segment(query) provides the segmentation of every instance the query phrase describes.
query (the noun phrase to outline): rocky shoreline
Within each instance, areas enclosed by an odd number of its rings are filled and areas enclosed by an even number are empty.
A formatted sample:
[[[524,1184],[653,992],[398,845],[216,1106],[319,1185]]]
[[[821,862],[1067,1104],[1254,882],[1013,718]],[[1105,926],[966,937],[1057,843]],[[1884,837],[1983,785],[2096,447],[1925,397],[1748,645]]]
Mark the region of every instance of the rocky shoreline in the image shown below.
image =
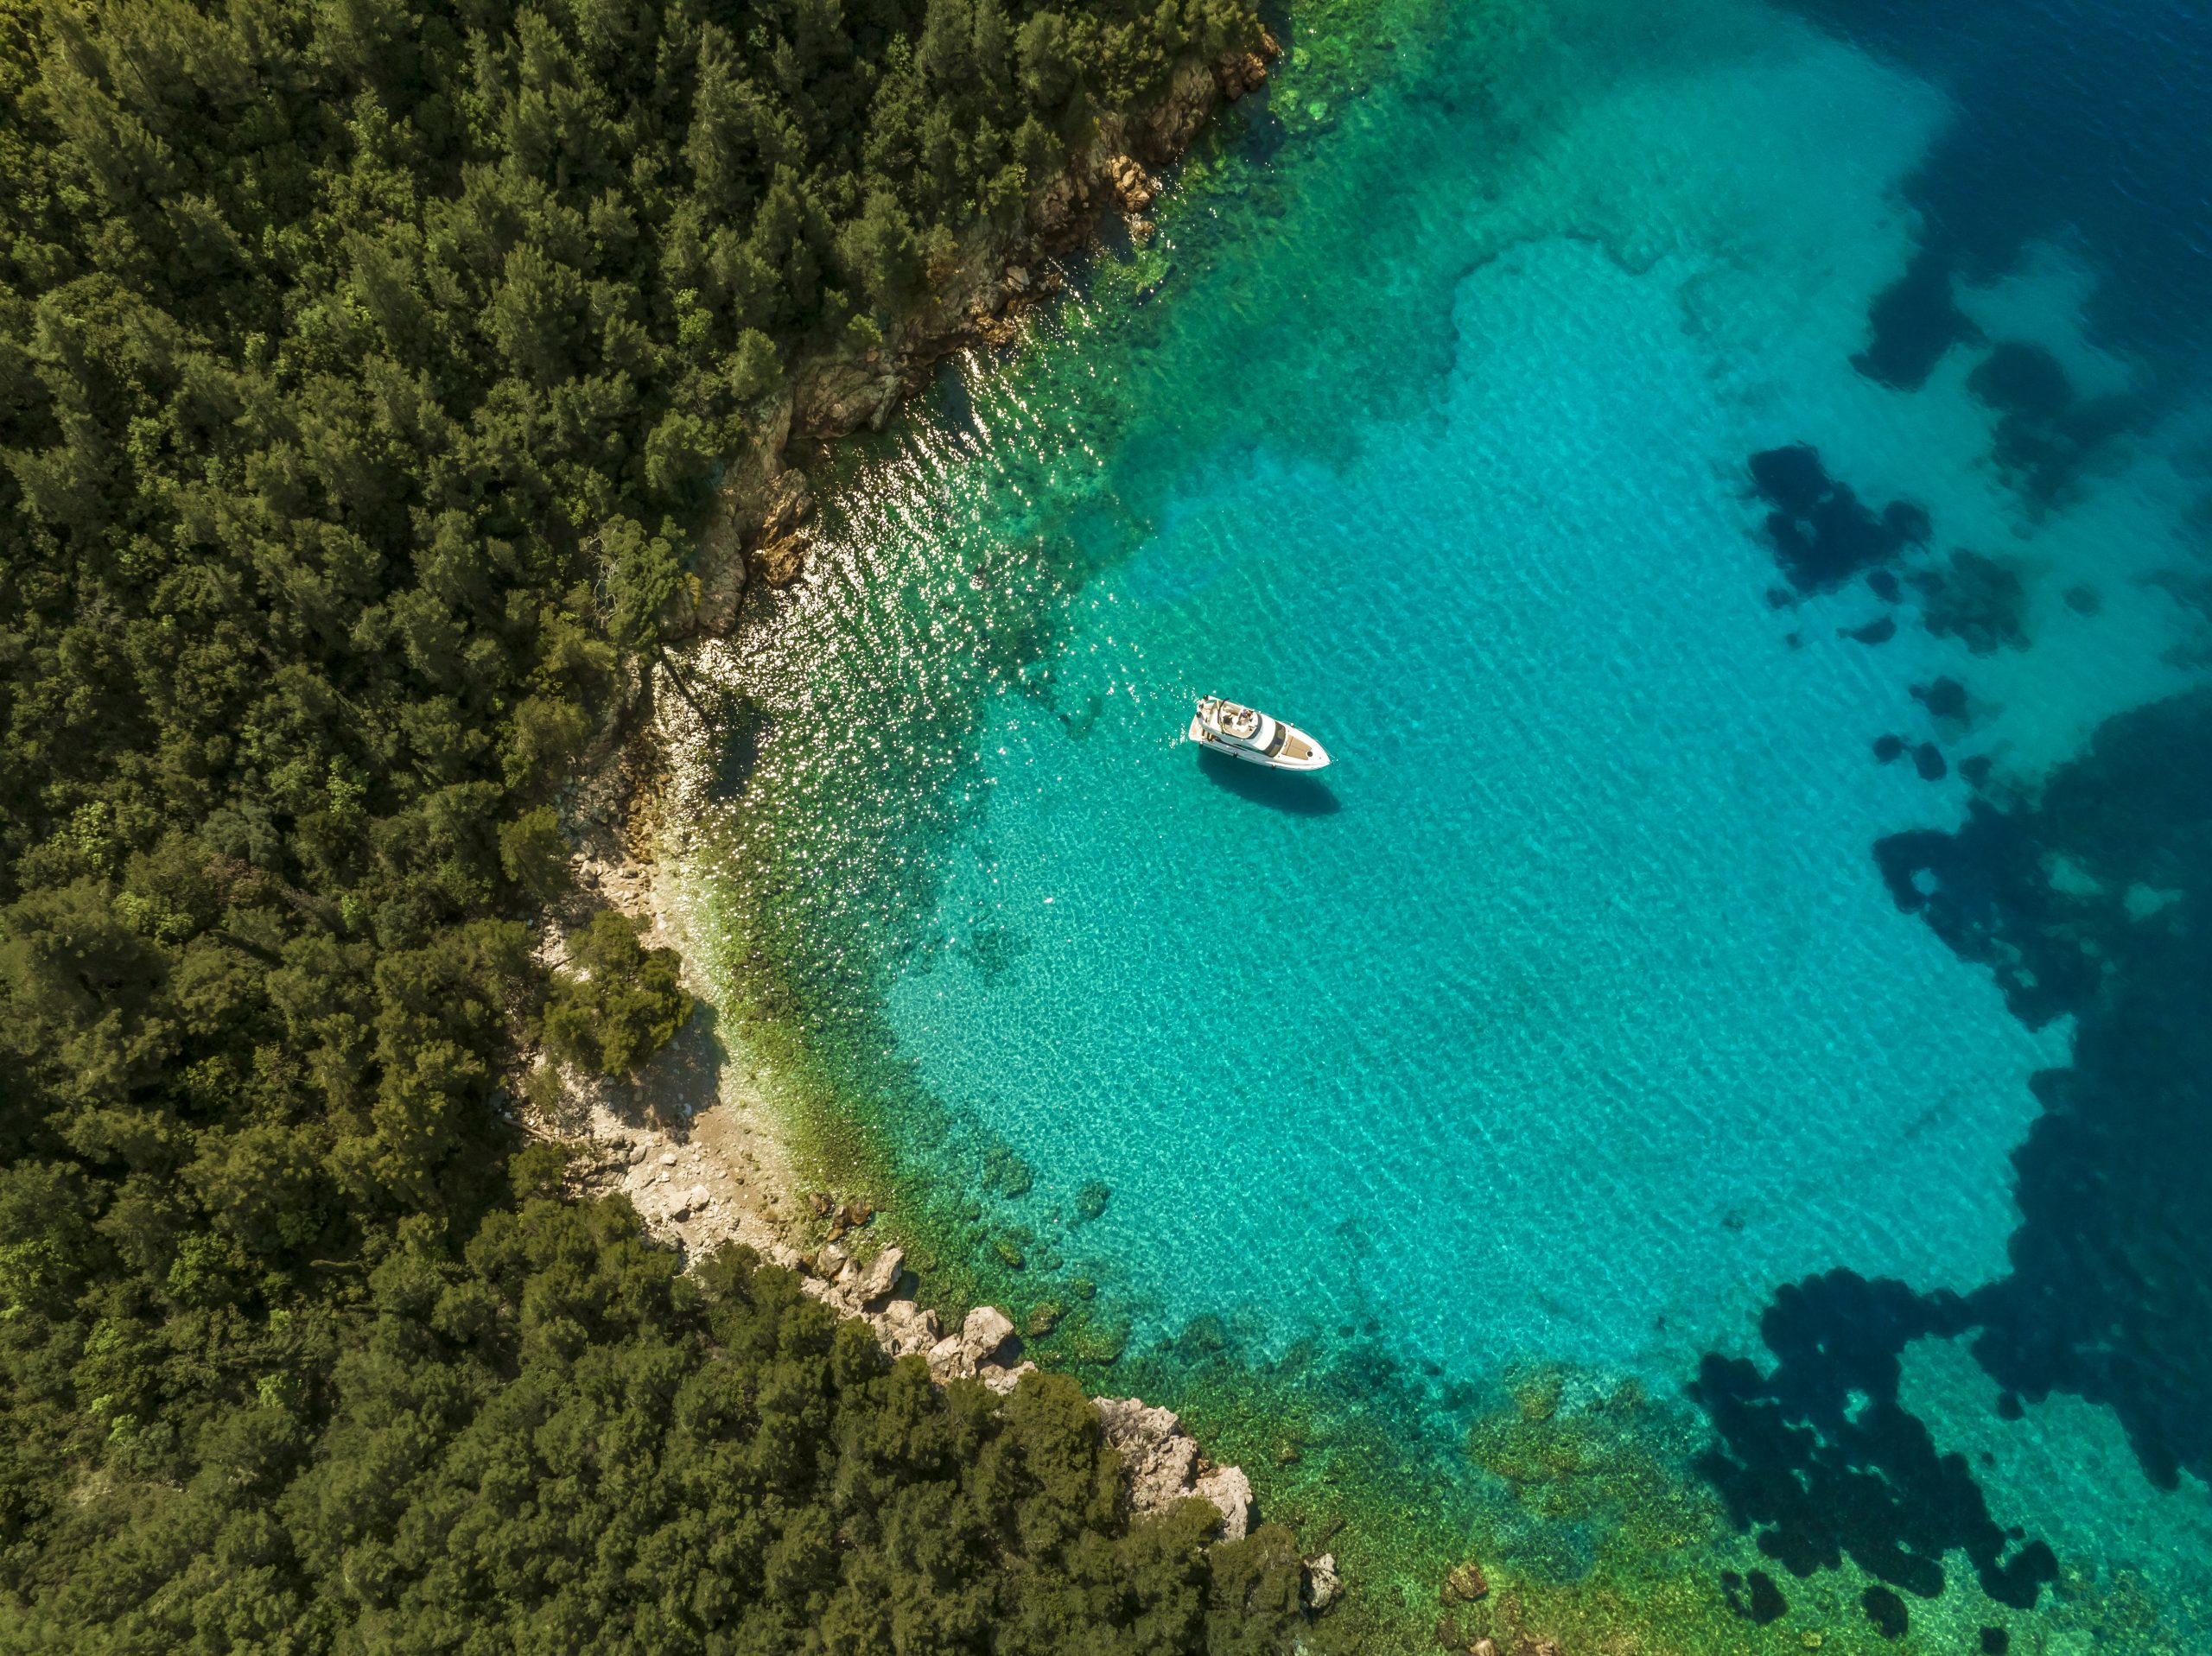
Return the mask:
[[[654,1087],[647,1076],[645,1107],[616,1112],[606,1099],[592,1101],[587,1137],[597,1157],[576,1168],[579,1187],[593,1195],[622,1194],[631,1200],[654,1235],[692,1258],[725,1241],[749,1246],[760,1258],[799,1274],[802,1290],[842,1315],[866,1322],[890,1357],[920,1356],[939,1386],[970,1379],[1004,1396],[1038,1367],[1025,1357],[1014,1320],[1001,1307],[979,1304],[952,1329],[911,1295],[915,1284],[902,1247],[876,1244],[868,1234],[875,1213],[862,1204],[834,1204],[823,1195],[800,1201],[788,1161],[761,1159],[762,1138],[756,1133],[734,1146],[722,1116],[732,1102],[708,1101],[694,1114]],[[1249,1476],[1238,1467],[1209,1462],[1173,1411],[1134,1399],[1095,1399],[1106,1442],[1121,1452],[1133,1516],[1161,1515],[1185,1499],[1204,1499],[1221,1512],[1222,1540],[1242,1540],[1252,1526],[1254,1499]],[[1333,1597],[1333,1558],[1310,1564],[1317,1605]],[[810,1216],[831,1237],[806,1252],[791,1238]]]
[[[806,1272],[804,1288],[844,1315],[865,1319],[891,1356],[920,1355],[939,1385],[971,1378],[1003,1396],[1037,1367],[1023,1357],[1014,1323],[1002,1309],[987,1304],[970,1309],[957,1329],[946,1331],[933,1310],[897,1293],[907,1278],[903,1251],[894,1245],[878,1249],[865,1265],[830,1241],[812,1258],[782,1261]],[[1106,1441],[1122,1454],[1133,1515],[1160,1515],[1189,1498],[1207,1501],[1222,1514],[1222,1539],[1242,1540],[1250,1529],[1253,1499],[1249,1481],[1240,1467],[1211,1465],[1173,1411],[1133,1399],[1094,1399]]]

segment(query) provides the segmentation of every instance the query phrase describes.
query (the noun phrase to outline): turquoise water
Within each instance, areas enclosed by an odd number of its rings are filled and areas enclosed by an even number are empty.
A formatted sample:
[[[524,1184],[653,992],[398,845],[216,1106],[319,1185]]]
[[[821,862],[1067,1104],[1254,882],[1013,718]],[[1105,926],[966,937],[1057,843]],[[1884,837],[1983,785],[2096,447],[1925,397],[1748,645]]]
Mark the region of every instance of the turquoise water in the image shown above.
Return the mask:
[[[1974,1356],[1965,1329],[1995,1324],[2024,1217],[2012,1158],[2047,1107],[2031,1075],[2069,1065],[2087,1001],[2038,1009],[1877,864],[1876,842],[2032,802],[2112,719],[2201,683],[2204,619],[2180,573],[2200,566],[2206,411],[2186,378],[2094,314],[2108,283],[2079,238],[2025,234],[2001,269],[1958,264],[1948,288],[1970,332],[1909,385],[1858,367],[1876,300],[1931,245],[1930,163],[1970,118],[1955,87],[1794,14],[1702,0],[1655,9],[1560,5],[1300,28],[1268,105],[1243,108],[1182,177],[1152,247],[1109,250],[1011,358],[955,365],[927,409],[839,473],[816,574],[716,668],[761,715],[703,802],[687,874],[727,970],[761,949],[785,964],[797,1025],[855,1125],[1007,1298],[1079,1297],[1170,1385],[1195,1322],[1278,1377],[1332,1373],[1330,1418],[1433,1462],[1517,1374],[1567,1374],[1569,1405],[1635,1380],[1667,1415],[1651,1450],[1690,1489],[1707,1408],[1742,1468],[1763,1469],[1700,1363],[1783,1355],[1763,1317],[1788,1285],[1842,1267],[1913,1301],[1899,1406],[1971,1465],[1992,1518],[2054,1548],[2067,1590],[2016,1603],[1948,1551],[1949,1582],[1895,1573],[1933,1650],[2004,1627],[2022,1650],[2195,1648],[2212,1504],[2188,1451],[2168,1477],[2137,1418],[2079,1378],[2038,1386]],[[1901,584],[1790,589],[1749,459],[1798,442],[1870,506],[1909,500],[1934,530],[1887,550]],[[2055,485],[2024,477],[1980,366],[2001,341],[2037,346],[2086,398],[2145,399]],[[1801,1520],[1754,1510],[1677,1561],[1707,1586],[1761,1559],[1800,1601],[1776,1636],[1859,1618],[1860,1566],[1783,1573]],[[1310,727],[1339,759],[1319,781],[1219,769],[1179,739],[1194,695],[1243,698]],[[1440,1521],[1535,1584],[1589,1570],[1591,1525],[1562,1553],[1470,1463]],[[1995,556],[2020,582],[2009,638],[1942,622],[1932,581],[1960,546]],[[1914,1507],[1894,1434],[1872,1428],[1861,1456]],[[1338,1363],[1382,1347],[1393,1376],[1363,1404]],[[2038,878],[2101,888],[2088,850],[2044,857]],[[1943,753],[1942,777],[1874,754],[1885,733]]]

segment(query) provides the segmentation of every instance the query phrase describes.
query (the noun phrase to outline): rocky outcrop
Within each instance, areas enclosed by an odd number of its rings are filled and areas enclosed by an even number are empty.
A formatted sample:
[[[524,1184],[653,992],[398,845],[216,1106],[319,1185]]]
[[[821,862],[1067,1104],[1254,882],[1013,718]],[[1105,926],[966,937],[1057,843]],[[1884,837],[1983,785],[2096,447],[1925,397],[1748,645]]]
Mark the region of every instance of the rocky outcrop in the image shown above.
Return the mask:
[[[903,381],[897,358],[877,348],[859,356],[838,354],[809,358],[799,363],[794,376],[792,430],[800,436],[838,436],[863,428],[879,429],[899,399]]]
[[[692,569],[670,600],[661,617],[662,632],[671,640],[721,636],[734,629],[747,581],[747,569],[743,543],[746,504],[727,487],[718,493],[699,536]]]
[[[1303,1600],[1307,1608],[1316,1614],[1327,1609],[1342,1596],[1343,1589],[1333,1553],[1326,1553],[1306,1561]]]
[[[794,584],[805,571],[809,547],[805,536],[797,534],[788,534],[761,541],[748,555],[753,569],[767,586],[780,589]]]
[[[1252,1500],[1249,1481],[1238,1467],[1209,1467],[1173,1410],[1145,1405],[1140,1399],[1100,1399],[1096,1401],[1108,1443],[1122,1454],[1134,1512],[1141,1516],[1166,1513],[1185,1499],[1205,1499],[1222,1511],[1224,1539],[1242,1539],[1249,1532]]]
[[[903,1272],[904,1252],[893,1245],[883,1248],[866,1271],[860,1273],[853,1291],[858,1301],[864,1306],[880,1300],[892,1292]]]
[[[1262,30],[1258,48],[1251,52],[1225,54],[1212,67],[1222,97],[1233,102],[1262,87],[1268,78],[1268,60],[1280,54],[1281,48],[1271,33]]]
[[[870,1320],[885,1350],[894,1359],[910,1355],[925,1356],[937,1343],[942,1333],[935,1312],[910,1300],[893,1300],[879,1313],[871,1315]]]
[[[1224,1538],[1241,1540],[1249,1531],[1253,1495],[1249,1478],[1239,1466],[1207,1467],[1195,1481],[1191,1494],[1215,1506],[1223,1513]]]
[[[1256,41],[1213,62],[1191,58],[1175,65],[1161,93],[1139,111],[1106,116],[1065,169],[1033,195],[1027,215],[1012,228],[988,220],[972,228],[944,270],[931,268],[931,296],[899,320],[879,346],[818,352],[791,363],[783,389],[756,409],[750,438],[729,459],[689,574],[660,618],[671,639],[728,634],[751,583],[783,588],[808,569],[810,497],[804,476],[785,460],[790,439],[823,440],[881,425],[939,357],[979,340],[1001,344],[1014,337],[1021,309],[1058,291],[1062,279],[1044,256],[1079,244],[1109,209],[1126,213],[1139,235],[1163,187],[1156,171],[1183,152],[1218,105],[1260,87],[1280,47],[1263,29]],[[606,1182],[629,1193],[650,1223],[692,1250],[742,1240],[772,1263],[803,1272],[804,1290],[845,1315],[866,1319],[889,1355],[921,1356],[939,1384],[970,1378],[1003,1395],[1032,1372],[1010,1317],[995,1307],[977,1307],[950,1334],[932,1310],[897,1296],[906,1261],[895,1247],[871,1253],[861,1239],[868,1215],[833,1216],[828,1240],[810,1257],[790,1247],[783,1221],[763,1240],[775,1205],[732,1190],[728,1171],[715,1175],[721,1188],[680,1182],[696,1171],[696,1146],[638,1157],[627,1135],[611,1135]],[[1225,1539],[1243,1539],[1251,1525],[1252,1490],[1239,1468],[1208,1464],[1173,1412],[1126,1399],[1097,1402],[1104,1436],[1124,1456],[1133,1512],[1147,1516],[1195,1497],[1218,1509]],[[824,1197],[816,1197],[816,1218],[831,1217]]]
[[[1179,1418],[1169,1409],[1145,1405],[1138,1399],[1101,1399],[1097,1404],[1108,1442],[1122,1454],[1135,1510],[1149,1514],[1163,1512],[1190,1494],[1198,1458],[1197,1443],[1181,1431]]]
[[[781,1245],[768,1251],[772,1261],[802,1272],[804,1290],[842,1313],[866,1320],[890,1356],[920,1355],[938,1384],[974,1379],[1001,1395],[1010,1393],[1037,1365],[1023,1358],[1014,1322],[1002,1309],[987,1305],[971,1309],[957,1330],[946,1331],[934,1311],[908,1298],[890,1298],[904,1273],[905,1255],[897,1247],[887,1247],[862,1262],[833,1240],[824,1244],[810,1258]],[[1121,1454],[1132,1513],[1141,1517],[1161,1514],[1185,1500],[1204,1499],[1220,1511],[1224,1539],[1243,1539],[1251,1526],[1253,1496],[1249,1480],[1240,1468],[1209,1464],[1174,1412],[1133,1399],[1096,1399],[1104,1441]]]
[[[1126,155],[1109,157],[1103,166],[1103,175],[1107,187],[1123,212],[1138,214],[1150,206],[1159,193],[1160,184],[1141,165]]]

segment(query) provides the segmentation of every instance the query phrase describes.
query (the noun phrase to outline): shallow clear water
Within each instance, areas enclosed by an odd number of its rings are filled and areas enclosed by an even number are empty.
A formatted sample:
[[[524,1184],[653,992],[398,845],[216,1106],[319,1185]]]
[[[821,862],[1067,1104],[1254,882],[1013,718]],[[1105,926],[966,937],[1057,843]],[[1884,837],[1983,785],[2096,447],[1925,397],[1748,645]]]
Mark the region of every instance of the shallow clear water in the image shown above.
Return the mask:
[[[1635,1380],[1666,1415],[1649,1449],[1684,1490],[1732,1489],[1746,1528],[1711,1518],[1669,1564],[1724,1600],[1719,1570],[1764,1563],[1799,1601],[1764,1637],[1872,1634],[1862,1585],[1903,1588],[1931,1649],[2002,1626],[2024,1650],[2196,1648],[2211,1507],[2166,1369],[2038,1357],[2024,1287],[2042,1229],[2013,1166],[2082,1027],[2125,1002],[2132,933],[2089,947],[2107,987],[2069,998],[2020,963],[2058,922],[2005,885],[2001,922],[1948,922],[1961,868],[1885,877],[1878,841],[1962,822],[1973,799],[2018,822],[2113,718],[2200,683],[2207,420],[2191,348],[2155,319],[2195,278],[2145,282],[2142,251],[2041,222],[1947,238],[1943,190],[1981,111],[1960,41],[1918,55],[1899,29],[1707,0],[1655,9],[1592,4],[1295,25],[1284,73],[1187,170],[1153,247],[1109,254],[1011,360],[951,368],[932,407],[844,472],[816,575],[718,669],[765,714],[724,771],[686,873],[732,981],[766,950],[796,998],[779,1005],[876,1154],[1003,1298],[1077,1302],[1158,1382],[1234,1357],[1289,1393],[1331,1374],[1319,1418],[1445,1470],[1440,1523],[1531,1584],[1586,1576],[1605,1524],[1578,1508],[1554,1546],[1520,1482],[1456,1445],[1516,1375],[1567,1374],[1570,1404]],[[1808,1427],[1895,1497],[1840,1535],[1857,1564],[1832,1571],[1791,1551],[1818,1521],[1773,1509],[1773,1479],[1820,1480],[1729,1424],[1713,1362],[1788,1355],[1768,1311],[1788,1285],[1835,1269],[1896,1283],[1909,1311],[1840,1323],[1740,1399]],[[1872,511],[1904,499],[1932,526],[1822,591],[1791,587],[1750,458],[1799,442]],[[2202,861],[2149,828],[2140,868],[2055,823],[2014,860],[2038,891],[2187,942]],[[1243,698],[1309,726],[1340,761],[1317,781],[1218,768],[1179,740],[1193,695]],[[1921,1427],[1936,1450],[1968,1454],[2005,1561],[2047,1539],[2069,1591],[2006,1589],[1959,1531],[1904,1533],[1945,1483],[1910,1458]],[[1936,248],[1957,336],[1915,373],[1870,364],[1870,305]],[[1985,364],[2009,343],[2061,368],[2074,404],[2008,403]],[[2188,1101],[2172,1201],[2202,1194],[2201,1128]],[[1961,546],[1996,558],[2000,596],[1956,578]],[[1939,1576],[1876,1564],[1887,1547],[1944,1560]],[[1720,1433],[1736,1478],[1691,1458]],[[1886,1384],[1911,1430],[1866,1411]],[[1344,1383],[1379,1343],[1388,1379]],[[2076,18],[2018,48],[2062,53]]]

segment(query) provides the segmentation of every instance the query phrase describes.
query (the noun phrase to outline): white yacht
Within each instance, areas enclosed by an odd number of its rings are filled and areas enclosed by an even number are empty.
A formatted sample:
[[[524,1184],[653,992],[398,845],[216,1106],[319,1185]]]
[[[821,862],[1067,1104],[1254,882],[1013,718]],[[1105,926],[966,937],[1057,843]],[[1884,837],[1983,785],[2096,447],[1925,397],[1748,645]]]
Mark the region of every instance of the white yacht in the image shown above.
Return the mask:
[[[1187,739],[1238,759],[1273,768],[1302,771],[1318,771],[1332,764],[1331,757],[1317,740],[1293,726],[1254,709],[1216,697],[1201,698],[1187,730]]]

